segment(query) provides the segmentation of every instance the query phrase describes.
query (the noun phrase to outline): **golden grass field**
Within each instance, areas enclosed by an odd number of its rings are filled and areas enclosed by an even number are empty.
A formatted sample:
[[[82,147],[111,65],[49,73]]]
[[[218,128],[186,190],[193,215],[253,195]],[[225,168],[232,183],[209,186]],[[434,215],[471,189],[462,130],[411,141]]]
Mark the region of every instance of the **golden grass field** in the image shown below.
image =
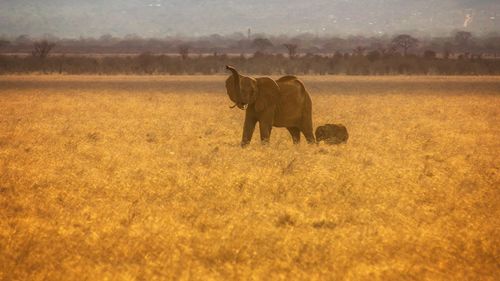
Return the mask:
[[[342,123],[349,129],[349,143],[337,146],[300,144],[294,147],[286,129],[274,128],[269,146],[260,146],[258,130],[251,145],[243,150],[239,145],[244,113],[227,107],[232,105],[225,92],[223,76],[0,76],[0,280],[296,280],[500,280],[500,77],[301,77],[313,99],[314,127],[326,123]]]

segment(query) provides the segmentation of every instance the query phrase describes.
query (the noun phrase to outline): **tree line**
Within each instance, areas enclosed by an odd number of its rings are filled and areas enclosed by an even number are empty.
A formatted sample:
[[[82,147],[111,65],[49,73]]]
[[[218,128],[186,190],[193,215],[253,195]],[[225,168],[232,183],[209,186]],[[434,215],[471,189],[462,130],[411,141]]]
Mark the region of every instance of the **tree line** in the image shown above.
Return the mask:
[[[488,37],[476,38],[469,32],[459,31],[452,36],[444,38],[418,39],[405,33],[392,37],[367,38],[363,37],[335,38],[321,38],[310,35],[304,35],[291,38],[285,36],[246,38],[214,36],[191,39],[172,38],[163,40],[134,37],[123,39],[106,36],[91,40],[92,44],[82,39],[80,44],[72,45],[66,40],[47,39],[35,40],[25,37],[17,38],[12,42],[4,39],[0,41],[0,69],[0,73],[29,73],[33,72],[79,74],[213,74],[224,73],[224,65],[231,64],[248,73],[263,74],[323,74],[373,75],[412,74],[463,75],[500,75],[500,37],[493,35]]]

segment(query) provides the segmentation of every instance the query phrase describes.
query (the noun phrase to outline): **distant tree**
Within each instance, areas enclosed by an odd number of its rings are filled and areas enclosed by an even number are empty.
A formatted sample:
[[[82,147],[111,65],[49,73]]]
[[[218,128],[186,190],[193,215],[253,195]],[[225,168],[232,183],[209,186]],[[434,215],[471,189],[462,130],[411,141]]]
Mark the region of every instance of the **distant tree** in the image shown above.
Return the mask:
[[[363,56],[366,50],[366,48],[362,46],[357,46],[353,51],[353,55],[358,56]]]
[[[33,47],[32,56],[35,57],[42,59],[46,58],[49,54],[51,50],[55,47],[55,43],[47,41],[48,40],[44,40],[40,41],[34,42]]]
[[[98,40],[100,40],[98,41],[104,45],[110,45],[116,43],[118,40],[118,38],[114,38],[112,35],[108,34],[103,34],[105,35],[100,36]]]
[[[130,34],[126,34],[123,39],[126,40],[141,40],[142,38],[142,37],[135,33],[128,33]]]
[[[99,39],[101,41],[111,41],[113,38],[114,37],[110,34],[104,34],[100,36]]]
[[[397,47],[393,45],[391,45],[386,48],[382,47],[380,50],[381,55],[384,57],[390,57],[397,53]]]
[[[368,60],[372,62],[377,60],[380,59],[381,55],[379,51],[375,50],[371,51],[367,54],[367,56]]]
[[[493,58],[497,58],[498,54],[499,52],[500,54],[500,36],[499,36],[494,35],[485,39],[484,45],[486,48],[488,53],[489,53],[495,57]]]
[[[291,43],[287,43],[283,45],[287,48],[290,60],[291,59],[293,59],[296,55],[296,51],[298,47],[298,45],[296,44]]]
[[[328,52],[333,52],[340,49],[344,49],[348,48],[348,45],[346,40],[341,38],[335,37],[329,39],[325,42],[322,47],[323,49],[324,50]]]
[[[164,51],[168,49],[168,44],[159,39],[149,38],[151,39],[147,39],[143,44],[143,50],[148,51],[155,53],[161,53],[166,52]]]
[[[472,39],[472,33],[464,31],[457,31],[454,38],[456,43],[462,51],[466,50],[468,48],[470,40]]]
[[[464,31],[457,31],[455,35],[455,39],[456,43],[463,45],[466,45],[468,42],[472,37],[472,33]]]
[[[32,41],[31,40],[29,36],[27,35],[22,35],[18,36],[15,40],[16,45],[27,45],[31,44]]]
[[[393,38],[392,43],[397,47],[402,48],[403,52],[403,55],[406,56],[409,49],[417,46],[419,41],[415,38],[409,35],[405,34],[401,34]]]
[[[432,59],[436,58],[436,52],[435,52],[431,50],[427,50],[425,51],[424,52],[423,57],[427,59]]]
[[[445,59],[449,59],[452,54],[451,52],[452,46],[453,45],[449,42],[445,42],[443,48],[443,58]]]
[[[256,48],[260,51],[263,52],[267,49],[273,46],[273,45],[269,39],[265,38],[257,38],[253,40],[252,45],[252,46]]]
[[[337,51],[335,51],[333,57],[334,60],[337,61],[338,61],[343,58],[343,56],[341,52]]]
[[[11,45],[10,44],[10,42],[8,40],[0,39],[0,49],[5,46]]]
[[[188,44],[182,44],[178,46],[178,51],[182,59],[185,60],[187,59],[189,55],[189,51],[190,47]]]
[[[145,73],[150,74],[151,74],[154,72],[153,65],[155,58],[150,52],[143,52],[145,53],[141,53],[137,58],[138,65],[140,70]]]

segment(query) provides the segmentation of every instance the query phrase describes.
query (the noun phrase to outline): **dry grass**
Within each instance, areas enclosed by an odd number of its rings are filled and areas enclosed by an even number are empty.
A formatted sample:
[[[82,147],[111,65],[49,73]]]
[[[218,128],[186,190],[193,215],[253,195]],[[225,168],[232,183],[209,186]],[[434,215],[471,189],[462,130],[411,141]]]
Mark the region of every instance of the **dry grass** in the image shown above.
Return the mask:
[[[126,77],[0,76],[0,280],[99,280],[228,279],[414,280],[500,280],[500,157],[500,78],[452,77],[303,77],[313,97],[315,126],[339,121],[347,126],[351,137],[347,145],[331,146],[293,145],[285,129],[274,129],[270,145],[263,147],[255,140],[247,150],[239,147],[243,112],[229,108],[222,77]]]

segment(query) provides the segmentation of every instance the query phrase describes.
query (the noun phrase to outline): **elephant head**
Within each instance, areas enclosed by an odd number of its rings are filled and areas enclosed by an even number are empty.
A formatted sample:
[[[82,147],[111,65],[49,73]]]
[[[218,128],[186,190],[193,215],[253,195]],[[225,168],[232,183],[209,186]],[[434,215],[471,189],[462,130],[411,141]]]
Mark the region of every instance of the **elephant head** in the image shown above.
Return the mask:
[[[232,107],[236,106],[241,109],[245,109],[247,105],[255,101],[256,96],[257,92],[257,81],[252,78],[240,75],[235,68],[230,66],[226,66],[226,69],[231,71],[232,75],[226,80],[226,87],[229,98],[236,104]]]
[[[226,66],[226,69],[231,71],[232,75],[226,80],[226,87],[228,96],[235,104],[231,108],[237,107],[243,110],[249,105],[255,104],[256,110],[259,111],[263,110],[266,106],[275,104],[279,95],[279,87],[275,81],[270,78],[265,77],[257,79],[240,75],[234,67],[230,66]]]

